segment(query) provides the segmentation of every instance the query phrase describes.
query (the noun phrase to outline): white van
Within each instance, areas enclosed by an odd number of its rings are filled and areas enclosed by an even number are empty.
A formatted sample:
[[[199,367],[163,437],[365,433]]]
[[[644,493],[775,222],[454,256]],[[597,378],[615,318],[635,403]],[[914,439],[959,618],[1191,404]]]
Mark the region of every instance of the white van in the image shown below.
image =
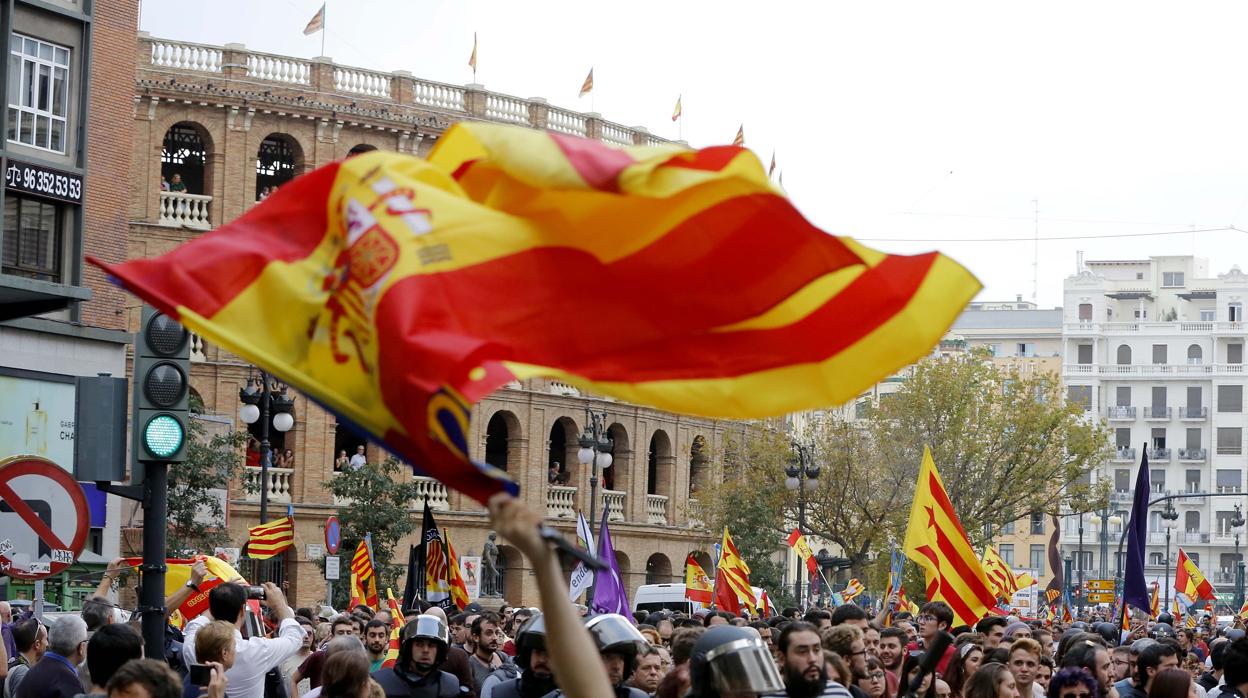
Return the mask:
[[[640,586],[633,594],[633,600],[632,609],[634,613],[639,611],[652,612],[662,610],[678,611],[687,614],[691,614],[696,610],[709,607],[699,602],[691,602],[685,598],[686,585],[682,583],[670,583],[668,584],[649,584]],[[761,607],[763,589],[758,587],[752,587],[757,605]]]

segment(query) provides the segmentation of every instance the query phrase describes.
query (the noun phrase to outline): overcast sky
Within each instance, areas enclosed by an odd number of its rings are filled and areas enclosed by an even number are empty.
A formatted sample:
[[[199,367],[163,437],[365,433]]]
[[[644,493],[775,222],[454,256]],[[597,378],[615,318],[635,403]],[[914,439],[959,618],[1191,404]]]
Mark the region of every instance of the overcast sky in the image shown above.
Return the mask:
[[[981,300],[1033,296],[1033,203],[1039,208],[1039,304],[1060,305],[1062,280],[1074,270],[1077,249],[1092,259],[1142,258],[1152,254],[1195,254],[1209,258],[1215,274],[1248,262],[1248,234],[1234,231],[1149,235],[1238,225],[1248,231],[1248,54],[1243,41],[1248,3],[1072,2],[751,2],[686,0],[614,2],[466,0],[329,0],[325,53],[339,63],[386,71],[403,69],[428,79],[466,85],[473,79],[467,64],[474,30],[480,40],[478,81],[491,90],[523,97],[541,96],[558,106],[589,112],[591,99],[576,96],[590,65],[596,70],[593,108],[608,119],[675,139],[679,132],[670,117],[678,94],[683,94],[683,137],[695,146],[729,142],[744,122],[747,145],[766,163],[774,150],[792,200],[820,227],[891,252],[944,251],[968,266],[986,285]],[[244,43],[251,49],[303,57],[320,56],[321,37],[301,35],[321,0],[143,0],[141,29],[160,37],[213,44]],[[1044,241],[1053,237],[1126,235],[1127,237]]]

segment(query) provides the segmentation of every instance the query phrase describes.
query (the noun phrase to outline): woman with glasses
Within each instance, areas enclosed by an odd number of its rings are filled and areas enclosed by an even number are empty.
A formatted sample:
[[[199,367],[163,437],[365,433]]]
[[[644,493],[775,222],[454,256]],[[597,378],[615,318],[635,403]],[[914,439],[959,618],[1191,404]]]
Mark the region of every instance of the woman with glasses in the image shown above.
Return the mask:
[[[1048,690],[1047,698],[1096,698],[1099,694],[1099,689],[1096,679],[1085,669],[1077,667],[1069,667],[1059,670],[1051,679]]]
[[[982,666],[969,681],[965,688],[964,698],[1020,698],[1014,676],[1004,664],[990,663]]]
[[[867,671],[866,675],[858,680],[858,686],[867,694],[867,698],[893,698],[886,695],[887,682],[884,668],[881,662],[875,657],[868,657],[866,661]]]

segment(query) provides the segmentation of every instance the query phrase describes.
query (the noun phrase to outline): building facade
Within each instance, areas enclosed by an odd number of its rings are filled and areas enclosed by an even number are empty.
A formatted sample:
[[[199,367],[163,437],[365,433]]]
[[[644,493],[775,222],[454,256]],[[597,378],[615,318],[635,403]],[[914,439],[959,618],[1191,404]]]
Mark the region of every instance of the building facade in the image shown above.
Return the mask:
[[[71,0],[16,1],[0,4],[0,29],[9,48],[0,78],[9,102],[0,117],[0,165],[5,173],[0,195],[5,217],[0,239],[0,461],[18,455],[39,455],[73,472],[75,377],[109,373],[118,377],[126,373],[127,317],[132,309],[125,295],[83,260],[89,255],[114,263],[126,258],[128,227],[124,211],[129,197],[130,131],[138,0],[88,4]],[[86,548],[67,571],[46,580],[46,600],[74,609],[96,586],[91,576],[117,555],[124,508],[119,500],[84,484],[91,512]],[[8,598],[33,598],[30,584],[16,583],[0,587]]]
[[[617,145],[665,143],[644,131],[551,106],[541,99],[524,100],[484,90],[480,85],[455,86],[418,79],[405,72],[384,73],[338,65],[327,58],[308,60],[254,52],[241,45],[209,46],[168,41],[140,34],[133,82],[130,258],[158,255],[233,219],[290,178],[358,152],[377,149],[424,155],[454,121],[489,120],[595,138]],[[469,455],[500,467],[520,483],[523,501],[546,514],[557,529],[574,536],[577,511],[590,512],[590,471],[578,463],[577,452],[588,409],[604,414],[614,450],[612,466],[601,472],[594,510],[610,512],[613,540],[629,594],[641,583],[682,581],[685,557],[692,552],[709,568],[710,534],[699,524],[696,491],[717,473],[726,440],[744,425],[673,414],[587,395],[556,381],[534,379],[512,383],[474,406]],[[335,459],[364,445],[370,463],[386,456],[378,447],[361,441],[331,415],[296,395],[293,429],[272,434],[274,452],[291,451],[293,464],[268,469],[270,513],[294,504],[297,546],[286,553],[276,572],[289,580],[293,597],[304,604],[325,597],[325,583],[315,559],[323,554],[322,525],[337,506],[326,485],[335,475]],[[192,347],[192,387],[208,413],[228,422],[238,419],[239,393],[258,373],[238,358],[195,337]],[[486,514],[477,504],[429,478],[417,478],[420,490],[452,535],[461,557],[479,555],[490,528]],[[508,545],[500,545],[503,595],[510,604],[536,604],[536,590],[522,557]],[[258,499],[239,481],[228,492],[228,526],[232,541],[241,547],[248,527],[259,522]],[[247,466],[243,480],[259,485],[259,468]]]
[[[1153,500],[1181,494],[1168,502],[1177,517],[1165,519],[1166,501],[1150,507],[1145,571],[1150,582],[1172,573],[1180,545],[1229,600],[1234,590],[1241,530],[1231,524],[1245,503],[1244,412],[1244,303],[1248,298],[1248,277],[1237,268],[1211,276],[1207,260],[1190,256],[1160,256],[1136,260],[1088,261],[1064,284],[1063,375],[1069,399],[1083,405],[1092,418],[1104,420],[1110,429],[1114,455],[1095,474],[1112,485],[1110,511],[1064,523],[1062,541],[1067,552],[1100,577],[1113,578],[1121,569],[1120,545],[1123,522],[1128,519],[1140,459],[1147,451]],[[1094,542],[1081,546],[1074,538],[1080,529]],[[1102,524],[1109,528],[1102,544]]]

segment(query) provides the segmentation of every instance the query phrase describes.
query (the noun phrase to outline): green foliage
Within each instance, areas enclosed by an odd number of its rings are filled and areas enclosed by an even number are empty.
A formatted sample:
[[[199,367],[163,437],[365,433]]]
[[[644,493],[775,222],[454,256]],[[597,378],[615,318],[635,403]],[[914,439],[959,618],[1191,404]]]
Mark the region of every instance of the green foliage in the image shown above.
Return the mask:
[[[357,469],[348,468],[330,479],[326,487],[340,503],[337,514],[342,530],[342,543],[339,555],[342,559],[340,579],[334,583],[335,604],[345,606],[349,596],[349,567],[351,556],[365,535],[371,533],[373,554],[378,576],[378,592],[384,597],[386,587],[392,588],[397,596],[403,593],[397,582],[406,571],[408,549],[397,550],[399,541],[416,530],[419,525],[411,510],[417,493],[415,483],[403,482],[403,466],[397,459],[389,458],[378,464],[369,464]],[[323,560],[317,564],[324,566]]]
[[[231,542],[224,518],[225,513],[220,500],[212,494],[212,490],[227,490],[230,481],[237,477],[242,467],[242,450],[247,435],[240,431],[210,434],[209,422],[197,417],[197,405],[193,405],[192,418],[188,420],[188,432],[185,462],[170,466],[168,473],[168,516],[167,549],[176,554],[186,551],[196,551],[211,554],[215,548],[229,546]]]

